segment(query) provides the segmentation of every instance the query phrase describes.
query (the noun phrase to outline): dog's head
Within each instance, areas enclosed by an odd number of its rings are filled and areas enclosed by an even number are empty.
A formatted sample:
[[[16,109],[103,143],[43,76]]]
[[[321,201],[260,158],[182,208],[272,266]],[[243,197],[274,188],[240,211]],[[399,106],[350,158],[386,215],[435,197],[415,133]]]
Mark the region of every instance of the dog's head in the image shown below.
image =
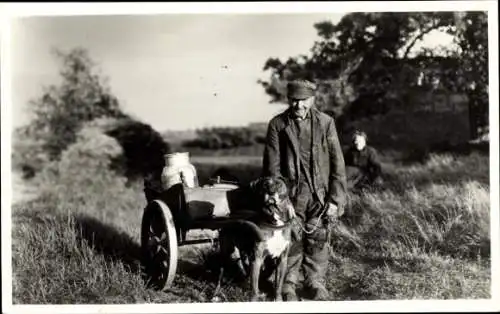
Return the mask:
[[[278,226],[282,226],[295,217],[295,210],[290,200],[289,193],[289,184],[285,178],[281,177],[264,177],[255,181],[252,185],[255,192],[258,198],[259,209],[261,210],[264,217],[272,224]]]

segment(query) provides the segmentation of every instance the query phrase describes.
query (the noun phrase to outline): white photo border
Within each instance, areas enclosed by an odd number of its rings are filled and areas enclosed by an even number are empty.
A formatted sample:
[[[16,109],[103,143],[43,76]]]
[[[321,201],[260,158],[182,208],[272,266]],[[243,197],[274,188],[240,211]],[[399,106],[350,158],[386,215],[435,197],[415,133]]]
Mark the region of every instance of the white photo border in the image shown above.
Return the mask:
[[[252,2],[146,3],[0,3],[1,25],[1,129],[2,161],[1,165],[2,193],[1,231],[2,235],[2,304],[4,313],[152,313],[165,312],[188,313],[199,312],[210,313],[233,312],[340,312],[441,312],[496,311],[500,310],[496,297],[500,296],[499,277],[500,256],[499,229],[499,107],[498,84],[498,1],[360,1],[346,2]],[[12,199],[11,172],[11,137],[12,129],[10,59],[13,52],[10,48],[10,20],[21,17],[38,16],[103,15],[190,14],[208,14],[223,13],[238,14],[259,13],[264,14],[297,13],[354,12],[389,11],[396,12],[419,11],[488,11],[489,61],[490,139],[491,250],[491,265],[492,299],[487,300],[363,301],[339,301],[296,303],[292,302],[278,303],[166,304],[100,305],[12,305],[11,203]]]

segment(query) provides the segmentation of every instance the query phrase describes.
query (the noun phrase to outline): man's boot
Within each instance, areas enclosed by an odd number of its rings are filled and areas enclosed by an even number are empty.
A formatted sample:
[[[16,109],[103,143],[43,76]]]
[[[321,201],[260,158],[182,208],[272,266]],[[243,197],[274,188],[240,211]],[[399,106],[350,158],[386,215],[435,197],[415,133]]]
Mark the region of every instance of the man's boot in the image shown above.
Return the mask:
[[[296,285],[293,283],[285,283],[283,286],[282,294],[283,298],[283,301],[298,301],[298,298],[296,292]]]
[[[311,283],[310,282],[309,286],[312,299],[318,301],[328,301],[330,298],[329,292],[326,288],[322,283],[318,281],[315,281]]]

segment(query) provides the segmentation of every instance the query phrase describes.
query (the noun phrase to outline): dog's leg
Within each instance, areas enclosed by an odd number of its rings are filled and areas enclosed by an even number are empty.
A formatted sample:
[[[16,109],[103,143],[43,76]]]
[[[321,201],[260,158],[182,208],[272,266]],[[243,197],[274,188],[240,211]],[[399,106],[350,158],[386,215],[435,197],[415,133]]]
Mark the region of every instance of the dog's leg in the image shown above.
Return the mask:
[[[284,282],[286,272],[289,249],[287,248],[283,253],[280,259],[279,264],[276,270],[276,275],[277,273],[275,284],[276,289],[275,294],[275,301],[282,301],[282,290]]]
[[[243,277],[245,278],[248,276],[247,271],[245,268],[244,263],[245,254],[243,254],[241,250],[237,248],[236,248],[234,252],[234,260],[235,260],[239,270]]]
[[[255,252],[255,256],[254,260],[252,264],[252,274],[251,279],[252,293],[252,297],[251,301],[258,301],[259,299],[259,281],[260,271],[262,266],[263,260],[263,253],[261,247],[257,248]]]
[[[221,266],[219,271],[219,275],[216,288],[215,289],[212,297],[212,301],[218,301],[218,297],[217,296],[221,287],[222,277],[223,279],[224,266]]]
[[[219,252],[220,262],[219,273],[216,287],[215,287],[213,295],[211,301],[218,301],[218,294],[221,288],[222,280],[223,280],[224,270],[230,258],[231,253],[234,248],[234,243],[230,239],[232,238],[226,234],[225,230],[221,230],[219,234]]]

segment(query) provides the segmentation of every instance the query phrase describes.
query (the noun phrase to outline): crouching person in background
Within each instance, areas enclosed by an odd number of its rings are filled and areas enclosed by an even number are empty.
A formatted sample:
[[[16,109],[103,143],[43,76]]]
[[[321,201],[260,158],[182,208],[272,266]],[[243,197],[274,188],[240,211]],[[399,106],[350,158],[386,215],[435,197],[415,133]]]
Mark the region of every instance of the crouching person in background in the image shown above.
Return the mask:
[[[367,145],[367,135],[363,132],[358,130],[354,132],[350,148],[348,150],[344,155],[346,168],[347,182],[349,190],[354,191],[358,191],[365,188],[369,188],[381,183],[382,166],[378,157],[377,151],[372,147]]]

